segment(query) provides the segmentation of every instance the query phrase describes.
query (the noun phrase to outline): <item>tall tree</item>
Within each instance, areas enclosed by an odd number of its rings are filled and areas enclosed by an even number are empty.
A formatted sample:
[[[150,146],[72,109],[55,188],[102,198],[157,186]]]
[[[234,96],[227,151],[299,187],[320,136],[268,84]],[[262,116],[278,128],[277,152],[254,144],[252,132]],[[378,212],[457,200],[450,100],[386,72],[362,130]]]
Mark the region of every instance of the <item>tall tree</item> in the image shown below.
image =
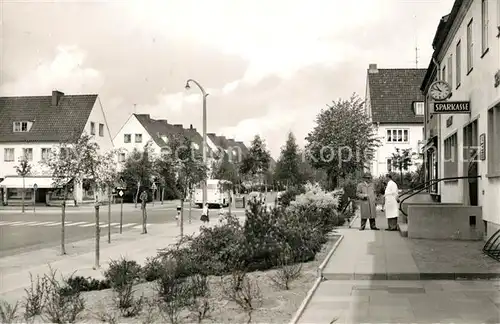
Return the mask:
[[[403,171],[407,171],[409,168],[413,163],[413,157],[412,150],[410,149],[403,149],[395,148],[396,152],[392,153],[391,162],[392,166],[399,171],[400,177],[400,185],[404,184],[403,183]]]
[[[252,140],[249,152],[243,159],[240,166],[240,172],[248,177],[253,178],[258,175],[261,179],[261,183],[264,175],[269,170],[271,158],[269,151],[267,150],[265,141],[261,139],[260,135],[255,135],[254,139]]]
[[[23,181],[22,196],[21,194],[22,202],[22,213],[26,212],[25,211],[25,191],[26,193],[25,184],[25,177],[31,174],[32,167],[29,162],[26,156],[25,156],[20,159],[18,166],[17,164],[15,167],[16,171],[18,175],[22,177]]]
[[[218,156],[218,159],[213,162],[212,167],[211,178],[225,180],[230,181],[233,183],[237,183],[239,180],[239,172],[236,162],[231,161],[228,153],[224,152],[220,152],[222,153]]]
[[[301,158],[298,146],[296,142],[295,136],[290,132],[287,139],[286,144],[281,149],[281,153],[276,165],[275,176],[275,180],[284,183],[288,186],[296,186],[302,184],[304,180],[302,170],[300,169],[301,165]]]
[[[50,169],[55,186],[63,189],[63,195],[61,219],[61,250],[62,254],[66,254],[65,245],[65,228],[66,202],[72,185],[74,190],[75,184],[81,183],[85,179],[89,181],[94,188],[95,193],[98,189],[98,169],[101,162],[99,152],[99,145],[94,141],[92,136],[85,134],[70,136],[67,140],[63,141],[56,147],[52,151],[48,159],[41,163]]]
[[[374,129],[369,117],[366,113],[364,107],[364,102],[355,94],[347,100],[340,99],[327,108],[321,111],[316,118],[316,125],[312,131],[306,136],[307,143],[306,147],[307,153],[307,157],[313,167],[326,171],[330,188],[334,188],[337,186],[339,177],[343,177],[363,170],[373,158],[374,149],[378,144]]]
[[[125,181],[127,185],[127,188],[135,188],[136,192],[134,198],[135,208],[137,208],[140,190],[142,186],[149,185],[155,173],[154,170],[154,156],[151,142],[148,142],[143,148],[143,150],[134,149],[125,161],[124,166],[121,172],[121,176]]]

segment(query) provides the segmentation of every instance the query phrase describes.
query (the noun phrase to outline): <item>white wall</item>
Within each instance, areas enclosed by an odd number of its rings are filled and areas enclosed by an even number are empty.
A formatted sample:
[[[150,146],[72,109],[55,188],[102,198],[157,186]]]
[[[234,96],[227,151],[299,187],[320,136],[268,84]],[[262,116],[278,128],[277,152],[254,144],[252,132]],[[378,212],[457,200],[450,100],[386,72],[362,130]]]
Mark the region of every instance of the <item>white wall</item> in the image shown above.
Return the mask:
[[[453,72],[451,84],[453,91],[450,101],[470,101],[471,109],[471,114],[454,114],[452,127],[446,127],[446,121],[451,115],[442,115],[440,125],[440,147],[443,147],[444,140],[453,133],[457,132],[458,152],[458,160],[463,162],[463,128],[469,123],[477,119],[478,123],[478,135],[483,133],[487,134],[487,109],[500,100],[500,87],[494,88],[494,73],[500,69],[500,43],[496,35],[498,34],[497,25],[500,25],[500,2],[496,0],[489,0],[489,52],[482,57],[481,34],[481,0],[473,0],[468,10],[462,12],[463,19],[454,23],[458,26],[455,35],[449,34],[451,40],[438,58],[441,63],[441,71],[445,65],[447,71],[451,67],[447,66],[449,56],[453,54],[453,62],[452,66]],[[478,168],[479,174],[483,176],[479,181],[479,205],[483,205],[483,219],[496,223],[500,223],[500,182],[498,178],[486,178],[487,171],[487,160],[479,162]],[[440,183],[441,202],[455,202],[460,203],[465,202],[464,191],[465,179],[456,182]],[[467,25],[473,19],[473,69],[467,76]],[[457,90],[455,61],[456,53],[456,44],[461,39],[461,84]],[[463,163],[458,163],[458,176],[466,176]],[[444,173],[444,164],[440,163],[440,178]],[[444,150],[440,149],[440,162],[444,159]],[[445,80],[449,82],[446,75]]]
[[[7,176],[17,176],[15,166],[19,164],[19,160],[23,155],[23,148],[33,148],[33,160],[29,162],[32,167],[32,175],[46,175],[51,176],[50,172],[40,164],[41,158],[41,152],[42,148],[47,148],[52,149],[57,147],[58,145],[54,143],[0,143],[0,178]],[[4,149],[6,148],[14,148],[15,154],[13,162],[5,162]]]
[[[127,151],[125,152],[131,153],[135,149],[142,151],[144,147],[148,141],[152,141],[152,138],[133,114],[132,114],[119,131],[115,136],[113,140],[116,149],[121,149]],[[135,143],[135,134],[142,134],[142,143]],[[152,147],[155,153],[160,153],[160,147],[153,141]],[[131,134],[131,143],[125,143],[124,138],[125,134]]]
[[[392,125],[379,125],[377,131],[377,135],[380,141],[380,145],[375,152],[375,157],[372,166],[372,172],[373,176],[378,176],[387,174],[388,170],[387,163],[387,159],[391,158],[392,154],[396,152],[396,148],[403,149],[412,149],[412,152],[416,153],[420,153],[420,144],[423,139],[423,125],[407,124],[394,124]],[[408,129],[409,133],[407,143],[387,143],[387,129]],[[422,159],[415,159],[413,164],[408,171],[416,171],[418,164],[422,164]],[[394,167],[392,171],[396,171]]]
[[[94,140],[99,146],[101,151],[104,152],[111,150],[113,147],[112,137],[110,133],[104,113],[103,108],[100,103],[99,98],[96,101],[85,126],[85,132],[90,135],[91,131],[91,122],[95,122],[95,128],[96,132],[94,136]],[[104,124],[104,132],[103,136],[99,136],[99,124]]]

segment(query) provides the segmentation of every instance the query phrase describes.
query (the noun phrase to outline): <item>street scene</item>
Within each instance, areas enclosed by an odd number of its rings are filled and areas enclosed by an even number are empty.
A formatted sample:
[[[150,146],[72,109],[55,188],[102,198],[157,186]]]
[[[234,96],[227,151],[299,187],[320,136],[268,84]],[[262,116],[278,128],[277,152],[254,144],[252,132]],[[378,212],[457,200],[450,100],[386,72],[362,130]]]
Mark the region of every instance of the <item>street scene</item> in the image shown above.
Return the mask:
[[[0,1],[1,58],[0,81],[0,323],[326,323],[500,323],[500,2],[496,0],[368,1],[254,2],[218,0],[206,1],[37,2]]]

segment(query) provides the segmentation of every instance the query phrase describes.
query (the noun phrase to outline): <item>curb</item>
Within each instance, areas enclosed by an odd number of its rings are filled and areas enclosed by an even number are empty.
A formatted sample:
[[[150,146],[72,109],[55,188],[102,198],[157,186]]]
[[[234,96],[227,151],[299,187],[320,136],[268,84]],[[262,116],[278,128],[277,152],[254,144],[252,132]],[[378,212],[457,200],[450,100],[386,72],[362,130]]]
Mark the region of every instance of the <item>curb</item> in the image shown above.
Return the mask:
[[[339,281],[346,280],[348,281],[353,280],[357,280],[361,281],[366,280],[377,280],[384,281],[386,280],[397,281],[401,280],[406,281],[417,281],[440,280],[453,280],[451,281],[459,280],[463,281],[478,280],[495,280],[500,279],[500,273],[463,273],[441,272],[430,273],[426,272],[422,273],[416,272],[409,272],[407,273],[336,273],[323,275],[324,279],[329,280],[335,280]]]
[[[292,319],[288,324],[296,324],[300,319],[309,303],[320,284],[323,280],[323,271],[326,266],[328,262],[343,239],[345,235],[336,235],[340,237],[339,238],[318,268],[317,278],[312,288],[308,292],[306,296],[302,302],[299,308]]]

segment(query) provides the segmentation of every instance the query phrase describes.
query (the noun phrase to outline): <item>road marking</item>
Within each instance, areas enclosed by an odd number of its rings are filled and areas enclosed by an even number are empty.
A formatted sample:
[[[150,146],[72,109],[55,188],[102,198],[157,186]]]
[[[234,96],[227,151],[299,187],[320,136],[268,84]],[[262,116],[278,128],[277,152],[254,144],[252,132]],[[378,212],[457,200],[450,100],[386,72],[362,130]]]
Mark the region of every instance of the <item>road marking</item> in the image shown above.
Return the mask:
[[[90,224],[80,225],[78,226],[80,227],[86,227],[95,226],[95,223],[88,223]]]
[[[122,228],[130,227],[136,225],[136,223],[126,223],[128,224],[124,224],[123,223]]]
[[[66,224],[66,226],[73,226],[85,224],[88,222],[74,222],[76,223]]]
[[[25,222],[22,221],[18,221],[14,222],[11,222],[8,224],[5,225],[16,226],[17,224],[21,224]]]
[[[115,226],[121,224],[119,223],[115,223],[117,222],[113,223],[110,223],[110,226]]]
[[[45,223],[43,222],[34,222],[34,223],[27,225],[30,226],[35,226],[40,225]]]
[[[48,227],[61,225],[61,222],[53,222],[49,223],[42,226]]]
[[[23,222],[16,224],[10,225],[13,226],[21,226],[28,225],[33,223],[37,223],[35,222],[31,221],[33,222]]]

